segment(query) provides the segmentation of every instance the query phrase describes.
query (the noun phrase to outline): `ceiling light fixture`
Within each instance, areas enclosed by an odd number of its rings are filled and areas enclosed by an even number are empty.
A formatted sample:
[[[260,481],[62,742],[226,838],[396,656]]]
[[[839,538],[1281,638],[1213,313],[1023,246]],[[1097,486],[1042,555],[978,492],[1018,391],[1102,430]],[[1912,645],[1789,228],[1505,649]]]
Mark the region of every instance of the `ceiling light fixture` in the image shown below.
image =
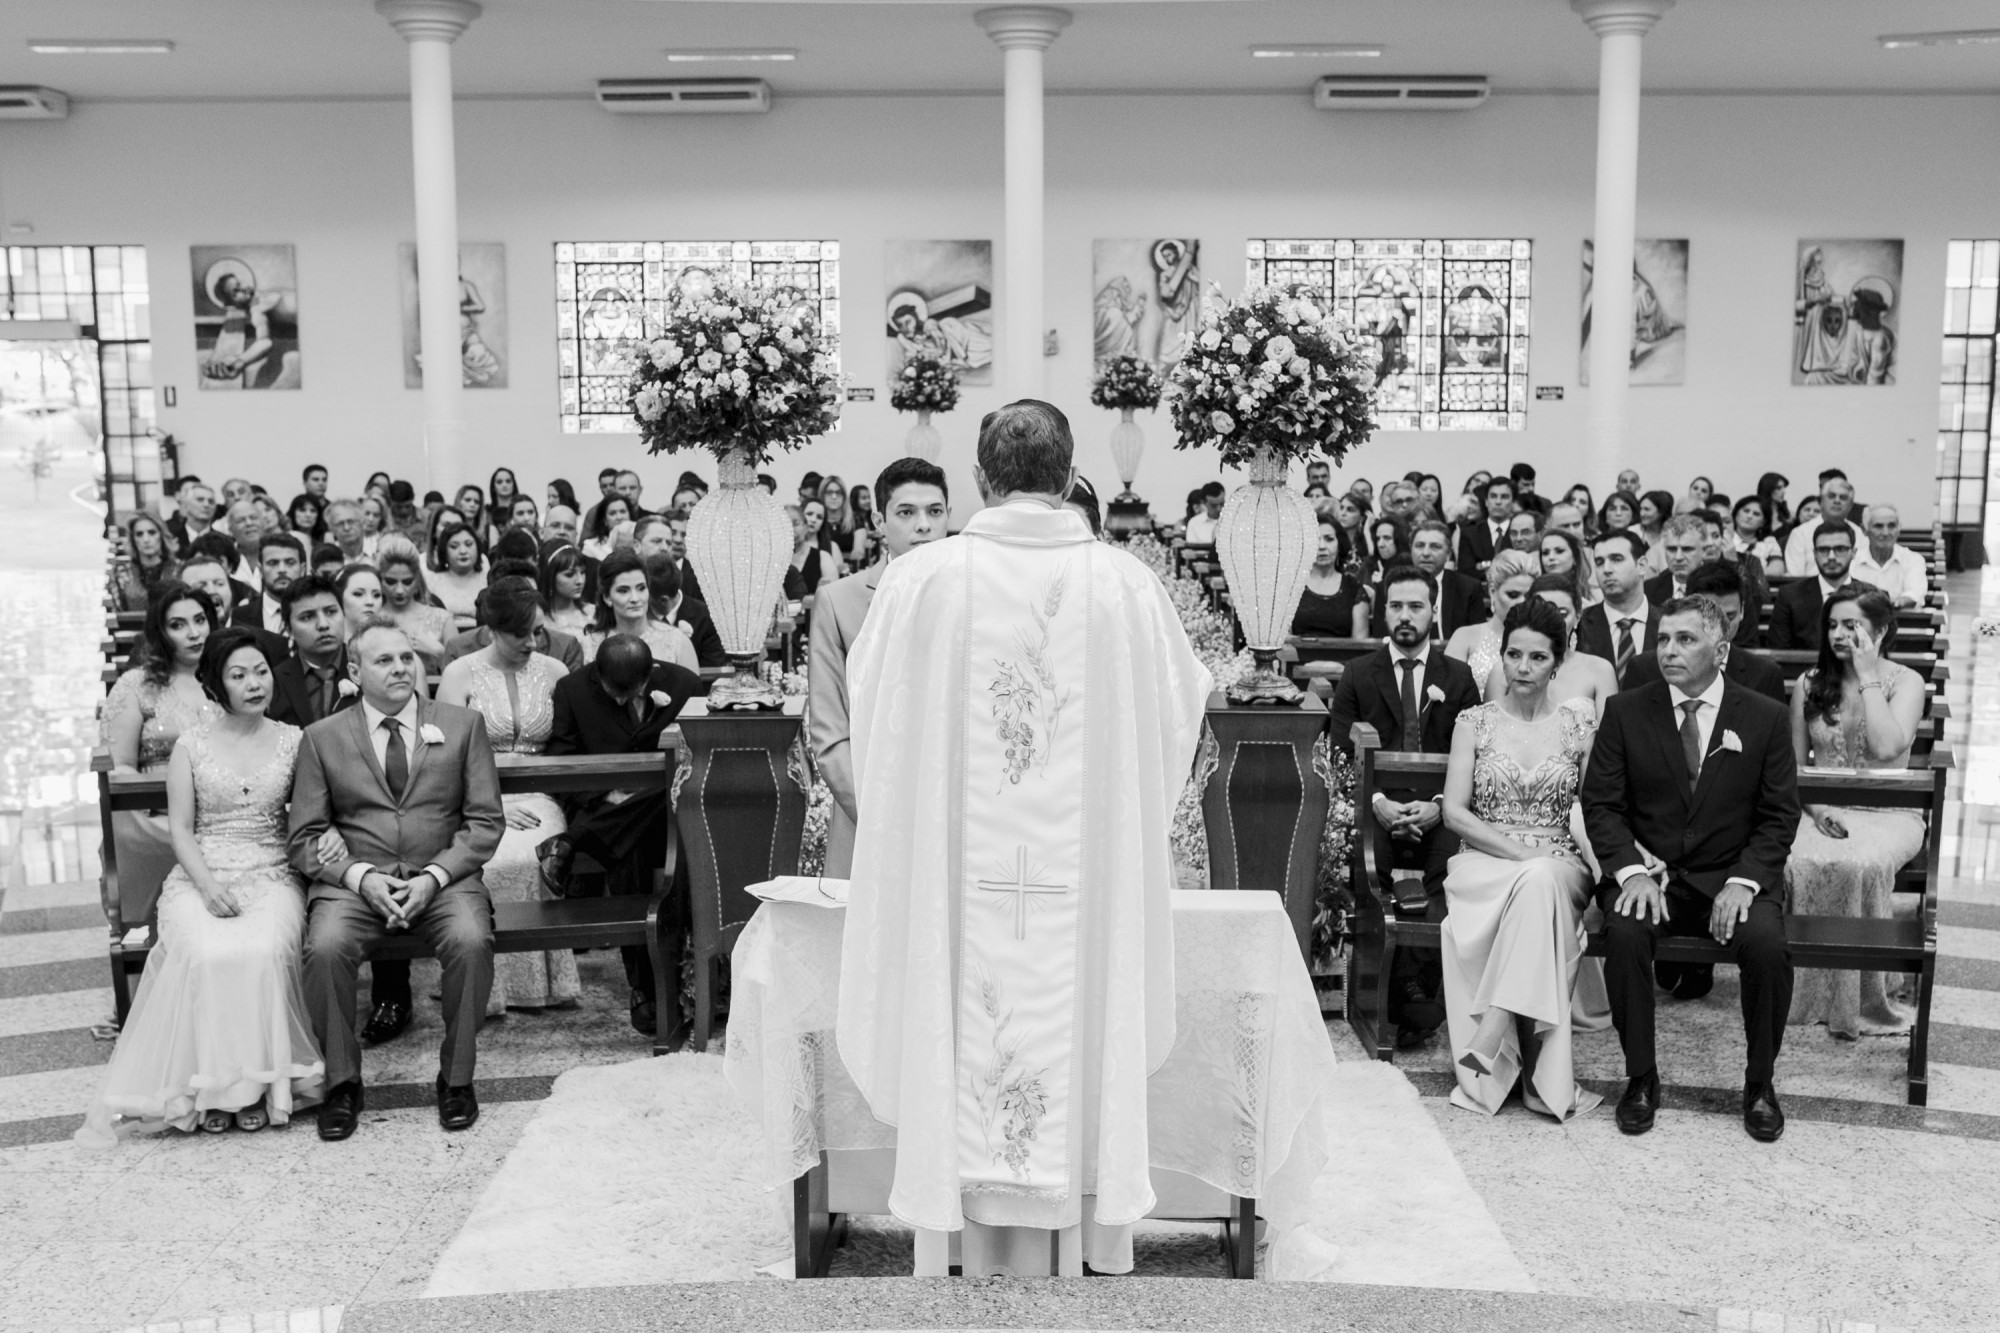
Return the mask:
[[[2000,43],[2000,29],[1980,29],[1879,35],[1877,41],[1885,49],[1901,49],[1925,47],[1972,45]]]
[[[794,48],[747,48],[671,49],[664,51],[669,63],[782,63],[795,61],[798,54]]]
[[[1321,44],[1293,46],[1263,45],[1250,47],[1251,57],[1262,59],[1293,58],[1380,58],[1387,48],[1379,44]]]
[[[71,38],[67,39],[29,39],[27,45],[32,52],[39,54],[167,54],[174,50],[174,42],[161,39],[112,39]]]

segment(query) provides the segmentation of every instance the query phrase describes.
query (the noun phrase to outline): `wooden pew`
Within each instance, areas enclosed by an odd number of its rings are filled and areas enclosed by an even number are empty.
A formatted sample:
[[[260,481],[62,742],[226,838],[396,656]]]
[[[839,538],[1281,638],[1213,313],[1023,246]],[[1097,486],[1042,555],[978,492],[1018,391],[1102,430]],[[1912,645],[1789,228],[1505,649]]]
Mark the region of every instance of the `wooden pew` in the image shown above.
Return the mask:
[[[687,1032],[679,1001],[679,954],[670,957],[661,918],[679,857],[677,827],[670,822],[665,863],[655,874],[653,894],[494,903],[496,954],[644,944],[651,958],[659,1018],[653,1041],[654,1055],[678,1047]],[[109,957],[117,1015],[121,1024],[129,1011],[132,977],[141,971],[157,937],[157,921],[127,922],[121,913],[112,811],[159,812],[166,808],[165,776],[113,772],[108,751],[94,753],[91,767],[97,778],[103,841],[101,882],[109,920]],[[617,790],[658,791],[668,788],[677,756],[678,734],[669,731],[670,749],[647,754],[592,756],[496,755],[502,793],[540,792],[555,795]],[[398,934],[370,953],[374,959],[409,959],[429,956],[424,942],[413,934]],[[126,937],[141,924],[148,928],[143,939]]]
[[[1799,792],[1803,802],[1855,807],[1916,809],[1927,814],[1928,828],[1924,851],[1899,876],[1898,889],[1920,893],[1919,913],[1913,920],[1787,915],[1787,934],[1795,967],[1913,973],[1919,978],[1917,1020],[1911,1035],[1907,1071],[1908,1103],[1927,1103],[1927,1043],[1936,964],[1939,872],[1946,781],[1951,765],[1950,750],[1939,747],[1924,764],[1903,770],[1847,771],[1808,769],[1800,773]],[[1356,925],[1347,1001],[1350,1024],[1365,1048],[1382,1060],[1393,1060],[1395,1035],[1387,1020],[1388,985],[1397,948],[1439,949],[1438,924],[1395,920],[1392,900],[1383,889],[1374,840],[1364,823],[1358,830],[1350,885]],[[1423,798],[1443,792],[1447,756],[1383,751],[1371,727],[1356,723],[1353,734],[1357,771],[1354,805],[1358,820],[1371,820],[1372,794],[1382,788],[1413,791]],[[1705,937],[1663,936],[1656,955],[1663,961],[1713,963],[1727,960],[1722,947]],[[1605,940],[1601,932],[1591,935],[1588,953],[1602,955]]]

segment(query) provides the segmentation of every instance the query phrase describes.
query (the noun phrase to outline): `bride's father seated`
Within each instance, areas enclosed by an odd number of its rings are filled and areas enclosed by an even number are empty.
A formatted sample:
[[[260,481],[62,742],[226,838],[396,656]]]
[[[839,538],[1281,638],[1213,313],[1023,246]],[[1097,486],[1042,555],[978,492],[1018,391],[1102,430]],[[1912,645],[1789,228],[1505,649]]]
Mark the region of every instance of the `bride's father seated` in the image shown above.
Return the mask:
[[[365,619],[348,642],[348,668],[360,691],[360,704],[307,727],[300,749],[291,801],[289,852],[294,868],[310,881],[302,973],[307,1006],[326,1059],[326,1093],[317,1128],[322,1139],[341,1140],[354,1133],[363,1104],[356,999],[357,969],[370,950],[392,933],[415,931],[443,966],[444,1035],[437,1086],[440,1123],[448,1130],[466,1129],[479,1115],[473,1087],[477,1031],[493,984],[492,905],[479,873],[498,847],[505,823],[497,770],[481,715],[420,697],[423,666],[406,634],[393,620],[377,615]],[[316,840],[331,826],[345,839],[347,856],[322,865]]]

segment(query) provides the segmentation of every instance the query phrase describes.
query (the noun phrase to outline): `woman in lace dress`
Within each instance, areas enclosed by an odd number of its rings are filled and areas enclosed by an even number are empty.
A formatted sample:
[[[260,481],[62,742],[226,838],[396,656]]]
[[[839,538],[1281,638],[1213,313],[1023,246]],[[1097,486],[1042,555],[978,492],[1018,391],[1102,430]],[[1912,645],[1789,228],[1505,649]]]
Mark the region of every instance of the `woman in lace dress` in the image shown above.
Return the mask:
[[[1486,571],[1490,616],[1484,623],[1461,625],[1452,635],[1445,648],[1446,655],[1467,663],[1476,682],[1484,683],[1492,673],[1500,657],[1501,630],[1508,612],[1527,597],[1529,588],[1540,572],[1533,554],[1509,549],[1496,552]]]
[[[438,687],[438,701],[473,709],[483,715],[492,748],[498,754],[541,754],[554,721],[553,687],[567,673],[560,661],[534,651],[534,630],[540,595],[525,581],[504,581],[488,590],[485,601],[486,624],[492,631],[492,644],[447,666]],[[536,847],[567,829],[561,809],[546,793],[524,793],[505,796],[506,827],[500,846],[482,875],[493,902],[541,900],[550,897],[542,881]],[[578,1002],[581,987],[572,950],[498,955],[488,1015],[504,1013],[506,1008],[541,1008]]]
[[[197,675],[205,645],[218,624],[213,602],[200,590],[172,580],[157,589],[146,618],[135,657],[139,663],[118,677],[102,708],[101,739],[108,749],[114,772],[156,774],[164,771],[180,735],[214,716],[215,706],[203,691]],[[145,812],[121,811],[112,814],[120,918],[130,927],[147,921],[175,858],[166,817]]]
[[[1459,715],[1444,793],[1444,821],[1466,848],[1450,859],[1445,887],[1448,907],[1441,933],[1447,1018],[1457,1080],[1451,1101],[1468,1109],[1496,1114],[1518,1079],[1528,1108],[1565,1120],[1596,1105],[1599,1099],[1575,1085],[1571,1049],[1573,991],[1584,946],[1578,921],[1592,881],[1570,823],[1594,726],[1593,710],[1584,701],[1553,702],[1548,686],[1566,655],[1567,633],[1560,615],[1546,602],[1528,600],[1509,612],[1502,628],[1502,658],[1509,689],[1502,698]],[[1516,1024],[1529,1028],[1526,1048]]]
[[[199,677],[223,708],[183,733],[173,748],[166,776],[173,846],[178,858],[159,898],[159,937],[98,1094],[75,1141],[90,1148],[115,1145],[121,1120],[128,1131],[257,1129],[287,1122],[295,1108],[318,1098],[323,1067],[304,1005],[298,968],[305,896],[287,861],[286,809],[301,731],[264,716],[272,695],[272,671],[251,630],[234,627],[207,640]],[[321,853],[341,855],[336,834]]]
[[[1883,649],[1895,629],[1896,611],[1887,594],[1867,585],[1849,583],[1823,607],[1819,663],[1794,686],[1791,723],[1794,750],[1801,768],[1906,768],[1925,705],[1925,685],[1918,673],[1882,657]],[[1925,822],[1916,810],[1855,809],[1808,805],[1786,867],[1790,911],[1800,914],[1887,918],[1892,914],[1896,872],[1924,847]],[[1796,976],[1790,1023],[1824,1022],[1837,1039],[1907,1031],[1914,1017],[1891,1000],[1890,985],[1902,974],[1801,969]]]

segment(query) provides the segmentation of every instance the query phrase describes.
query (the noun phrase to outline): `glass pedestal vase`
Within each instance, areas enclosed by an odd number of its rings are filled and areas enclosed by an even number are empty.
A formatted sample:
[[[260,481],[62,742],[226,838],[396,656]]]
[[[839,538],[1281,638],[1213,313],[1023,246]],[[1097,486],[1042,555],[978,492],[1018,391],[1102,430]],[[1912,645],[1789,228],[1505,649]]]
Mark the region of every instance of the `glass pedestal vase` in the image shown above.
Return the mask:
[[[1121,420],[1113,429],[1110,439],[1110,448],[1118,474],[1124,489],[1115,499],[1126,502],[1138,501],[1140,497],[1132,489],[1145,444],[1143,431],[1134,419],[1134,408],[1121,408]]]
[[[755,460],[741,447],[719,456],[718,489],[691,512],[687,534],[688,553],[733,672],[714,681],[707,699],[711,711],[778,709],[783,701],[779,690],[761,677],[766,641],[783,589],[784,572],[793,550],[792,526],[779,501],[757,484]]]
[[[905,437],[905,451],[907,456],[919,458],[935,464],[941,455],[942,443],[941,433],[931,424],[931,411],[924,409],[916,411],[916,421]]]
[[[1253,670],[1226,692],[1230,703],[1297,705],[1305,693],[1279,669],[1277,658],[1287,639],[1317,546],[1317,515],[1310,501],[1287,486],[1288,461],[1270,449],[1261,449],[1249,462],[1250,483],[1231,493],[1218,523],[1216,543],[1228,589],[1254,663]]]

